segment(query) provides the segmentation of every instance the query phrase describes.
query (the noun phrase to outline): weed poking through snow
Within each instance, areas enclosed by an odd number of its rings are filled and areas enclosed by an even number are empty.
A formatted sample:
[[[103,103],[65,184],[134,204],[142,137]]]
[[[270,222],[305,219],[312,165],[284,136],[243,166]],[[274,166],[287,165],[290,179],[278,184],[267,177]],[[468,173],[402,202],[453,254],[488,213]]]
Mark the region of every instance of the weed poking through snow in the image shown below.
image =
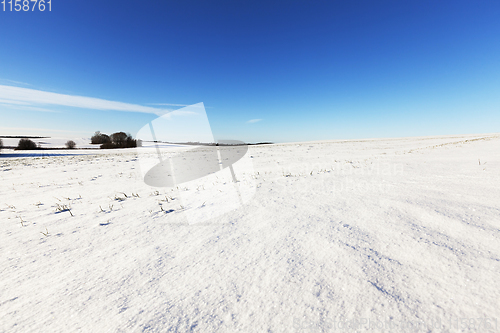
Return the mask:
[[[74,216],[71,211],[71,207],[67,205],[64,205],[56,203],[56,213],[67,211],[69,212],[71,216]]]
[[[46,228],[46,232],[41,232],[44,236],[48,237],[49,235],[49,233],[47,227]]]

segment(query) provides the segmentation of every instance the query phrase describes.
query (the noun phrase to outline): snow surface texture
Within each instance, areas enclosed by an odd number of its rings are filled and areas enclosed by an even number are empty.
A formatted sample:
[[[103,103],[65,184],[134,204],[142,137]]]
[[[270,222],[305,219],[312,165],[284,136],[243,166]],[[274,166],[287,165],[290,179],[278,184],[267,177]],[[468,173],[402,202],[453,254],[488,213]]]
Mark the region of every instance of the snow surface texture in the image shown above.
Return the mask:
[[[500,308],[500,134],[279,144],[249,147],[247,154],[254,166],[248,171],[256,186],[254,197],[234,210],[199,224],[189,224],[186,214],[224,206],[218,199],[231,184],[199,178],[195,186],[157,189],[143,183],[135,150],[84,151],[53,151],[56,156],[20,157],[22,152],[3,150],[0,159],[0,332],[316,332],[407,332],[498,332]],[[210,197],[203,207],[185,207],[180,197]]]

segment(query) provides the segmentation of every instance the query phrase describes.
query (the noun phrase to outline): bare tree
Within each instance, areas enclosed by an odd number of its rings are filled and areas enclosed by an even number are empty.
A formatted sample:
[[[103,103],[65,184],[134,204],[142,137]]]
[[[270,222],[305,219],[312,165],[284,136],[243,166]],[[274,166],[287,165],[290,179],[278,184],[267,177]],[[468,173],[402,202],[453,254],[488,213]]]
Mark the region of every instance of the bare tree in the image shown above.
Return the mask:
[[[74,149],[76,147],[76,143],[74,141],[70,140],[66,142],[66,148],[70,149]]]

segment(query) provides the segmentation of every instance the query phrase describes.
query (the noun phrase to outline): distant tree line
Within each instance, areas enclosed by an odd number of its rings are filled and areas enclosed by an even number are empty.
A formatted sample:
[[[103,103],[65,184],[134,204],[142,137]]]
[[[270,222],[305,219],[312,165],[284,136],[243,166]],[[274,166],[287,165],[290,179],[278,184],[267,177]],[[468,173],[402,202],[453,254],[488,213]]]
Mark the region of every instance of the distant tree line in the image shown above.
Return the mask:
[[[91,144],[100,144],[101,149],[126,148],[133,148],[138,146],[138,141],[129,134],[122,132],[117,132],[110,135],[105,134],[98,131],[91,137]]]
[[[34,136],[0,136],[0,138],[24,138],[37,139],[50,138],[50,137]]]
[[[110,136],[98,131],[91,137],[91,144],[101,144],[100,149],[123,148],[129,148],[141,146],[142,141],[134,139],[131,135],[123,132],[114,133]],[[47,149],[42,147],[38,144],[26,137],[24,137],[19,140],[17,147],[16,146],[15,150],[26,150]],[[72,140],[68,140],[65,145],[65,149],[76,149],[76,143]],[[4,146],[2,140],[0,137],[0,152]]]
[[[16,150],[28,150],[41,149],[40,146],[31,140],[26,138],[23,138],[19,140],[18,145],[15,149]],[[1,151],[3,147],[4,148],[2,139],[0,139],[0,149]],[[9,148],[11,147],[6,147]]]
[[[46,148],[42,148],[39,143],[38,145],[33,141],[27,138],[23,138],[21,139],[20,139],[17,146],[14,150],[31,150],[44,149],[48,149]],[[68,141],[67,141],[65,145],[67,149],[73,149],[76,147],[76,143],[74,141],[70,140]]]

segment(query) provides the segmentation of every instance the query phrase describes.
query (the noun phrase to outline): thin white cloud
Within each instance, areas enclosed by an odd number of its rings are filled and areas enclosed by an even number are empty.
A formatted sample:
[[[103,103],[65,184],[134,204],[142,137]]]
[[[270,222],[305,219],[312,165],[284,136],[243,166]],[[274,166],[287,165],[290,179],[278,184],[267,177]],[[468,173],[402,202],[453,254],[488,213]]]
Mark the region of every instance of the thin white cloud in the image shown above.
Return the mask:
[[[31,86],[32,85],[24,82],[17,81],[6,79],[1,79],[0,77],[0,82],[3,82],[9,84],[23,85],[27,86]]]
[[[191,104],[185,105],[187,104],[180,104],[162,103],[147,103],[147,105],[164,106],[171,106],[184,107],[191,106]],[[209,106],[208,106],[204,106],[204,108],[214,108]]]
[[[262,119],[250,119],[252,120],[248,120],[247,123],[256,123],[262,121]]]
[[[2,130],[2,134],[5,134],[4,132],[5,131],[11,131],[9,132],[20,131],[24,132],[28,131],[41,133],[39,132],[46,133],[54,132],[61,133],[69,133],[88,134],[88,132],[80,131],[63,130],[57,129],[37,128],[17,127],[0,127],[0,130]],[[15,132],[13,135],[17,135]],[[10,135],[12,134],[7,134],[5,135]]]
[[[30,105],[30,103],[19,101],[12,100],[6,99],[0,99],[0,103],[2,104],[6,104],[23,105]]]
[[[60,111],[56,111],[44,108],[32,106],[28,104],[29,105],[19,103],[19,104],[12,103],[12,104],[1,103],[2,100],[0,100],[0,108],[3,107],[10,109],[26,111],[46,112],[55,113],[60,113]]]
[[[190,106],[188,105],[182,104],[178,104],[162,103],[147,103],[147,105],[165,106],[180,106],[184,107],[185,106]]]
[[[197,112],[189,111],[176,111],[178,110],[167,113],[162,117],[166,118],[170,118],[174,116],[184,116],[195,115],[199,114]]]
[[[159,115],[164,115],[172,110],[167,109],[163,109],[139,105],[88,97],[62,94],[11,86],[0,85],[0,99],[10,101],[10,104],[28,103],[32,105],[55,105],[73,107],[87,109],[132,112],[137,112],[154,114]]]

